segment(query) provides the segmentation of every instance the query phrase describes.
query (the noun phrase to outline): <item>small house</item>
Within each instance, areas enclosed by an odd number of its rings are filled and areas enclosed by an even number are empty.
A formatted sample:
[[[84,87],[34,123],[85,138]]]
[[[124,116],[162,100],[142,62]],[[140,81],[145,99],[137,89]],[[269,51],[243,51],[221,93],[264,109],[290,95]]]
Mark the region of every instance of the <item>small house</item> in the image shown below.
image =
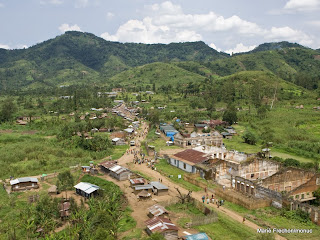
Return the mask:
[[[170,157],[169,162],[170,164],[190,173],[196,173],[197,169],[195,165],[202,163],[208,160],[210,158],[206,156],[207,154],[202,152],[191,149],[187,149],[183,151],[175,154]]]
[[[117,161],[107,161],[103,162],[99,164],[101,170],[107,173],[111,172],[110,171],[110,167],[111,168],[116,165],[117,165]]]
[[[148,215],[150,218],[162,216],[162,217],[167,216],[168,216],[168,212],[163,206],[156,204],[148,208],[149,212]]]
[[[110,176],[111,176],[116,179],[120,181],[127,180],[129,177],[131,173],[130,172],[128,169],[123,167],[119,165],[116,165],[114,166],[109,169],[110,171]]]
[[[90,171],[91,167],[89,166],[82,166],[81,169],[82,167],[82,172],[85,173],[90,173]]]
[[[144,185],[146,183],[145,179],[141,178],[134,178],[136,179],[132,179],[128,180],[130,181],[130,186],[132,187],[140,185]]]
[[[137,194],[137,198],[138,196],[139,200],[142,199],[147,199],[151,197],[152,196],[151,193],[147,192],[149,191],[143,190]]]
[[[133,186],[134,191],[133,193],[137,195],[138,194],[142,191],[147,191],[148,193],[152,193],[153,189],[153,186],[149,184],[145,184],[147,185],[141,185]]]
[[[70,202],[64,202],[60,204],[60,208],[59,213],[60,211],[60,216],[62,219],[67,218],[70,216]]]
[[[124,140],[125,139],[119,138],[113,138],[112,140],[112,144],[117,146],[124,145],[126,144]]]
[[[128,128],[124,129],[125,132],[129,134],[133,134],[134,133],[134,129],[132,128]]]
[[[150,184],[153,188],[153,190],[154,194],[160,196],[167,195],[168,193],[168,187],[159,182],[150,182]]]
[[[35,189],[39,188],[38,180],[37,178],[29,177],[26,177],[22,178],[18,178],[10,181],[11,189],[11,191],[15,191],[26,190]]]
[[[151,219],[150,219],[145,222],[146,224],[146,232],[150,235],[157,232],[161,233],[164,237],[165,239],[170,240],[178,239],[178,227],[168,219],[167,218],[159,217],[155,217]]]
[[[100,189],[101,188],[93,184],[85,182],[81,182],[74,186],[75,190],[76,188],[76,193],[84,197],[88,198],[92,196],[97,194],[98,193],[98,189]]]
[[[51,195],[59,194],[58,193],[57,186],[56,185],[52,185],[48,190],[48,194]]]

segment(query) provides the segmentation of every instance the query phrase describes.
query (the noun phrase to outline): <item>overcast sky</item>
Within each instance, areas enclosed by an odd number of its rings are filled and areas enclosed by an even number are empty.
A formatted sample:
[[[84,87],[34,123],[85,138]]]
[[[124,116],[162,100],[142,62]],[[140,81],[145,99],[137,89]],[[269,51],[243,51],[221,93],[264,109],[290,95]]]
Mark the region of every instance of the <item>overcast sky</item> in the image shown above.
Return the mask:
[[[196,41],[203,41],[212,47],[220,51],[231,52],[247,51],[264,42],[285,41],[296,42],[315,49],[320,48],[320,0],[223,0],[174,0],[168,1],[142,0],[11,0],[0,0],[0,48],[19,48],[28,47],[61,34],[68,30],[74,30],[92,33],[107,40],[125,42],[154,43],[162,43]]]

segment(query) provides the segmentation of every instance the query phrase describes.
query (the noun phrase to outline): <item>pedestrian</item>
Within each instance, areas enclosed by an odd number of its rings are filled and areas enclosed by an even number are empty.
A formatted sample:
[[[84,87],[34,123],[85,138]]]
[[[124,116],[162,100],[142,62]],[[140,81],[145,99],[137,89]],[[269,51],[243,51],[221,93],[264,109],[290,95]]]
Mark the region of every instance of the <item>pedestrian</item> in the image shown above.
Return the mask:
[[[205,186],[204,191],[207,192],[207,188]]]
[[[209,204],[210,200],[211,199],[207,198],[207,204]]]
[[[223,185],[223,191],[225,191],[225,185]]]
[[[246,219],[244,215],[243,217],[243,219],[242,223],[244,223]]]
[[[202,196],[202,202],[204,203],[205,200],[205,196]]]

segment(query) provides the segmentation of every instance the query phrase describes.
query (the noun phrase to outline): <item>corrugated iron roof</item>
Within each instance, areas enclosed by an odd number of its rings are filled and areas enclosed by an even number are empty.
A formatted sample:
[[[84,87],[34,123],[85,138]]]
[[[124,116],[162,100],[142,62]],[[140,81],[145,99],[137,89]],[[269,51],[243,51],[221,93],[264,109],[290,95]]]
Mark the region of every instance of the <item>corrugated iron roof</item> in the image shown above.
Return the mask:
[[[173,157],[175,157],[182,161],[185,160],[192,163],[196,164],[201,163],[209,158],[205,156],[206,154],[202,152],[197,151],[192,149],[188,149],[181,152],[174,154]]]
[[[150,182],[150,186],[151,185],[155,188],[159,190],[164,190],[168,189],[168,187],[164,185],[159,182]]]
[[[154,205],[149,208],[148,208],[150,213],[154,216],[161,216],[162,214],[167,213],[167,211],[163,206],[156,204]]]
[[[149,189],[153,189],[153,186],[149,184],[145,185],[140,185],[134,186],[134,188],[136,191],[141,190]]]
[[[101,188],[93,184],[85,182],[81,182],[79,183],[78,184],[74,186],[74,188],[79,189],[84,192],[88,194],[90,194],[95,191]]]
[[[34,182],[38,183],[38,179],[37,178],[29,177],[25,177],[21,178],[18,178],[10,181],[10,184],[13,185],[20,183],[27,182]]]
[[[130,179],[130,183],[133,184],[144,184],[146,182],[145,179],[141,178],[138,178],[134,179]]]
[[[155,217],[151,219],[146,221],[145,224],[146,222],[147,227],[152,233],[157,232],[162,232],[168,230],[174,230],[178,231],[178,227],[169,220],[170,219],[159,217]]]

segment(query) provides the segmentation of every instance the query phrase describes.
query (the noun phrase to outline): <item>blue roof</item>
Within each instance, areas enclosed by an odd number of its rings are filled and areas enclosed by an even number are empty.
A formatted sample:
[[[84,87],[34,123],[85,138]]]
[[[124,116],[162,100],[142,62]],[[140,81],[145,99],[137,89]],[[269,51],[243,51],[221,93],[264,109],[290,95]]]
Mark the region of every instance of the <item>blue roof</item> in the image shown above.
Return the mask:
[[[206,233],[198,233],[196,234],[185,236],[186,238],[186,240],[209,240],[209,239]]]

